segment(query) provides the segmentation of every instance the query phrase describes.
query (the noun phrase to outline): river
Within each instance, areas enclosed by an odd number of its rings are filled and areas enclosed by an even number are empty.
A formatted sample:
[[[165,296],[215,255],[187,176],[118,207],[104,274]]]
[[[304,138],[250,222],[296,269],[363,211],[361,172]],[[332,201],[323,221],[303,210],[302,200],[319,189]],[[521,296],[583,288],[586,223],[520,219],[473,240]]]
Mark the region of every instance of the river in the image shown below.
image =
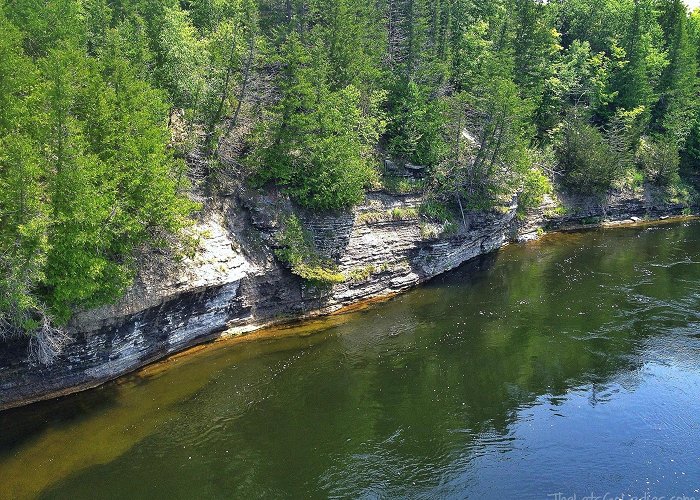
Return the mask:
[[[91,391],[0,414],[0,497],[5,498],[407,498],[554,498],[596,496],[700,496],[700,222],[654,225],[551,235],[536,243],[508,247],[395,299],[356,312],[207,346]]]

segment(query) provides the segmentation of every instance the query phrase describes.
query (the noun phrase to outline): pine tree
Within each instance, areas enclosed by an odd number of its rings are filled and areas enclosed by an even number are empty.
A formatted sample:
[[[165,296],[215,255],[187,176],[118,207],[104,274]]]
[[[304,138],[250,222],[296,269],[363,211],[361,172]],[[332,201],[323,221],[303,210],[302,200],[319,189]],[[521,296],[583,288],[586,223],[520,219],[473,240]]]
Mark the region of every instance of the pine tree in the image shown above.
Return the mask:
[[[124,42],[117,29],[107,28],[98,49],[85,38],[68,36],[33,61],[22,52],[36,53],[36,46],[23,46],[23,33],[8,20],[0,3],[0,55],[0,101],[3,111],[0,117],[0,265],[0,336],[25,332],[32,334],[32,352],[42,361],[50,362],[66,338],[53,326],[67,321],[76,307],[89,307],[118,300],[136,272],[136,252],[147,246],[156,246],[185,226],[194,205],[183,197],[177,183],[182,169],[168,151],[167,110],[162,94],[139,78],[139,70],[120,54]],[[87,53],[89,45],[96,50],[94,57]]]
[[[664,32],[669,61],[668,65],[662,76],[660,84],[660,98],[653,115],[655,131],[667,134],[679,146],[684,144],[691,130],[694,123],[695,106],[698,101],[698,70],[697,47],[691,43],[691,35],[689,31],[689,21],[685,5],[679,0],[668,0],[662,4],[660,23]]]
[[[696,175],[700,170],[700,98],[695,100],[695,112],[691,129],[687,139],[681,150],[681,167],[684,172],[689,174]],[[691,44],[697,48],[696,53],[696,63],[698,68],[700,68],[700,10],[696,10],[690,17],[689,30],[692,42]],[[695,80],[696,86],[700,77],[700,69],[698,76]]]
[[[178,108],[195,109],[203,98],[205,90],[205,62],[208,57],[205,47],[190,20],[187,12],[178,7],[166,9],[158,40],[158,53],[159,61],[158,80],[161,85],[169,91],[174,106]]]
[[[644,33],[648,26],[648,18],[652,6],[645,0],[634,0],[633,14],[624,41],[623,47],[625,51],[626,61],[613,80],[614,87],[617,94],[615,105],[628,110],[632,110],[640,106],[649,107],[652,103],[652,89],[650,83],[649,74],[646,63],[648,54],[648,50],[644,38]]]
[[[367,140],[377,140],[379,123],[362,114],[360,92],[352,85],[340,90],[333,90],[328,81],[328,64],[325,60],[323,48],[318,46],[307,49],[296,32],[291,32],[282,46],[279,59],[282,68],[276,81],[281,97],[267,121],[258,133],[256,153],[253,158],[259,182],[274,181],[283,186],[301,205],[324,210],[345,208],[360,201],[364,194],[364,187],[372,179],[374,172],[369,162],[370,149]]]
[[[37,77],[36,69],[31,61],[22,53],[21,34],[5,17],[2,4],[0,4],[0,108],[0,212],[0,338],[20,332],[34,330],[37,326],[35,311],[42,305],[32,293],[35,285],[42,277],[47,248],[46,233],[48,223],[44,193],[44,182],[45,176],[40,155],[40,145],[32,138],[33,130],[32,116],[36,110],[25,97],[31,93]]]
[[[558,33],[552,28],[547,15],[546,6],[534,0],[519,1],[513,1],[511,8],[514,16],[513,39],[513,56],[514,60],[513,79],[518,88],[521,97],[531,102],[535,114],[533,117],[537,125],[540,136],[545,135],[549,122],[548,110],[543,108],[544,96],[547,82],[555,76],[556,65],[552,63],[559,55],[560,49]]]

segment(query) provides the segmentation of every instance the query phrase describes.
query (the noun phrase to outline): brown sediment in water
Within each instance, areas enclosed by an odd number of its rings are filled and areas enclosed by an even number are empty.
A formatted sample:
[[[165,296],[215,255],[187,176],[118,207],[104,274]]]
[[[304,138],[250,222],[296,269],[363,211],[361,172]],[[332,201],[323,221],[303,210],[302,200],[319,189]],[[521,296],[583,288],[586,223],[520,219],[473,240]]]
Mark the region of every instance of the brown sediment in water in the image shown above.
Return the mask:
[[[284,339],[292,341],[302,335],[311,336],[325,328],[316,320],[314,329],[306,333],[308,325],[301,325],[303,329],[289,328],[272,329],[263,336],[258,332],[249,336],[238,337],[195,347],[104,384],[96,395],[99,404],[87,414],[71,417],[67,424],[52,425],[37,433],[9,456],[0,457],[0,498],[26,499],[38,497],[57,483],[80,471],[116,460],[178,415],[178,403],[188,400],[211,381],[211,374],[224,367],[260,354],[289,348]],[[24,407],[11,410],[4,415],[9,422],[21,420],[34,407]],[[232,345],[261,339],[255,351],[230,349]],[[144,397],[144,393],[157,394],[156,398]],[[207,370],[201,370],[201,363],[206,363]],[[177,374],[175,381],[170,375]]]
[[[217,332],[199,340],[200,343],[169,355],[164,358],[158,355],[146,360],[132,370],[112,379],[94,381],[70,387],[31,399],[14,403],[0,412],[13,407],[22,407],[41,401],[54,399],[97,388],[107,384],[113,383],[118,385],[133,378],[143,378],[153,376],[176,365],[179,360],[188,358],[209,350],[224,348],[244,342],[253,342],[293,336],[305,336],[347,321],[347,316],[367,309],[392,299],[403,292],[399,292],[369,298],[344,306],[340,309],[315,311],[303,317],[283,318],[274,321],[250,325]],[[574,233],[610,228],[658,226],[700,219],[693,215],[671,216],[664,219],[644,219],[637,221],[627,219],[616,221],[602,221],[594,224],[565,226],[544,234],[541,238],[527,243],[534,244],[551,242],[555,238]]]
[[[160,359],[155,359],[141,367],[112,381],[117,384],[127,382],[133,378],[147,378],[155,376],[178,365],[180,361],[195,357],[200,353],[229,348],[244,343],[265,341],[291,337],[301,337],[308,336],[349,321],[354,313],[361,312],[388,301],[396,297],[402,293],[392,293],[370,298],[350,304],[329,313],[318,312],[299,318],[282,319],[264,324],[250,326],[243,330],[234,329],[214,334],[210,340]],[[674,216],[663,219],[605,221],[595,224],[570,226],[546,233],[540,238],[524,244],[548,243],[564,237],[570,238],[573,233],[584,233],[591,230],[612,229],[626,227],[650,227],[696,220],[700,220],[699,216],[690,215],[686,216]],[[59,397],[101,386],[108,381],[69,390],[54,396]]]
[[[143,367],[132,373],[130,377],[134,376],[148,378],[174,367],[180,362],[203,353],[221,349],[227,349],[240,344],[281,339],[291,337],[307,337],[352,320],[352,315],[369,309],[397,297],[400,293],[393,293],[371,298],[344,307],[326,315],[317,315],[312,317],[282,321],[275,324],[262,327],[242,333],[230,333],[224,332],[218,337],[206,343],[189,348]],[[127,374],[114,382],[118,382],[122,378],[129,377]]]
[[[59,422],[35,434],[9,455],[0,460],[0,478],[4,478],[0,490],[0,497],[19,498],[35,498],[57,483],[82,470],[110,462],[123,455],[179,415],[178,402],[192,398],[213,379],[211,375],[218,369],[262,353],[279,351],[322,342],[325,337],[321,332],[357,319],[357,314],[391,298],[396,294],[363,301],[339,310],[330,315],[301,321],[288,322],[247,333],[229,335],[209,343],[188,349],[109,383],[94,393],[100,402],[97,408],[66,423]],[[586,237],[585,232],[571,234],[551,233],[535,244],[551,244],[561,240],[577,241]],[[624,226],[650,226],[696,219],[684,217],[658,221],[642,221]],[[31,414],[32,409],[19,409],[8,420]],[[492,335],[491,341],[510,343],[509,338]],[[235,349],[235,345],[256,344],[253,348]],[[202,371],[202,363],[209,368]],[[597,229],[590,226],[581,229]],[[58,461],[50,457],[62,457]],[[139,384],[148,379],[148,384]],[[77,420],[81,425],[72,425]],[[301,338],[310,340],[295,341]]]
[[[264,325],[242,332],[234,330],[226,332],[206,343],[189,348],[136,370],[132,375],[148,377],[168,369],[180,360],[195,356],[204,351],[227,348],[244,343],[279,339],[286,337],[300,337],[309,336],[332,327],[345,323],[351,319],[353,313],[361,312],[388,301],[400,295],[402,293],[392,293],[370,298],[343,307],[327,314],[319,313],[300,318],[282,320]],[[604,221],[596,224],[571,226],[546,233],[539,239],[531,241],[524,244],[548,243],[561,238],[571,238],[573,233],[579,232],[583,235],[586,231],[626,227],[651,227],[689,221],[700,220],[700,216],[689,215],[685,216],[674,216],[663,219]]]

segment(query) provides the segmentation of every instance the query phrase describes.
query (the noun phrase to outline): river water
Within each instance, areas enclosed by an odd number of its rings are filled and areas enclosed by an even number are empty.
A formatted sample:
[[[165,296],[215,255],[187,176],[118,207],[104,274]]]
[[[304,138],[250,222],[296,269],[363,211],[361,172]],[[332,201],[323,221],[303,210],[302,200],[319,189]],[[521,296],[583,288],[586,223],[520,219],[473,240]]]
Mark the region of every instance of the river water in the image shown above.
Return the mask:
[[[633,227],[548,236],[540,242],[506,248],[407,294],[359,312],[210,346],[92,391],[0,414],[0,497],[7,498],[397,498],[506,498],[621,497],[682,496],[700,498],[700,222],[686,222],[649,227]]]

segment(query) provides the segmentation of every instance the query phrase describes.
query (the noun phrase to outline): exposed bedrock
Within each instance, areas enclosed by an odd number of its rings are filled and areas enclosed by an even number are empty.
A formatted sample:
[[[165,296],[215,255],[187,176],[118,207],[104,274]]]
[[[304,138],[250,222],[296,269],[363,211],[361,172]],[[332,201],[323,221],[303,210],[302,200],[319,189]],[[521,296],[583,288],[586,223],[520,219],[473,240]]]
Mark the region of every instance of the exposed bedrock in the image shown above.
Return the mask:
[[[77,314],[68,329],[73,339],[56,362],[49,366],[32,365],[27,356],[27,339],[16,339],[0,346],[0,410],[92,387],[197,344],[225,335],[237,335],[277,322],[330,313],[364,300],[398,293],[509,243],[536,238],[544,229],[557,230],[588,224],[681,214],[683,206],[655,202],[651,195],[614,195],[603,199],[569,198],[556,205],[551,200],[525,220],[517,218],[514,205],[489,214],[469,214],[458,229],[444,232],[444,228],[418,218],[421,199],[415,196],[394,196],[378,193],[368,195],[366,203],[349,213],[319,216],[300,213],[300,217],[312,234],[319,253],[335,261],[346,278],[346,282],[321,289],[309,285],[278,263],[273,252],[275,234],[279,229],[279,214],[291,209],[283,195],[232,196],[223,200],[220,207],[197,226],[202,241],[196,257],[174,266],[153,258],[128,294],[117,304]]]

